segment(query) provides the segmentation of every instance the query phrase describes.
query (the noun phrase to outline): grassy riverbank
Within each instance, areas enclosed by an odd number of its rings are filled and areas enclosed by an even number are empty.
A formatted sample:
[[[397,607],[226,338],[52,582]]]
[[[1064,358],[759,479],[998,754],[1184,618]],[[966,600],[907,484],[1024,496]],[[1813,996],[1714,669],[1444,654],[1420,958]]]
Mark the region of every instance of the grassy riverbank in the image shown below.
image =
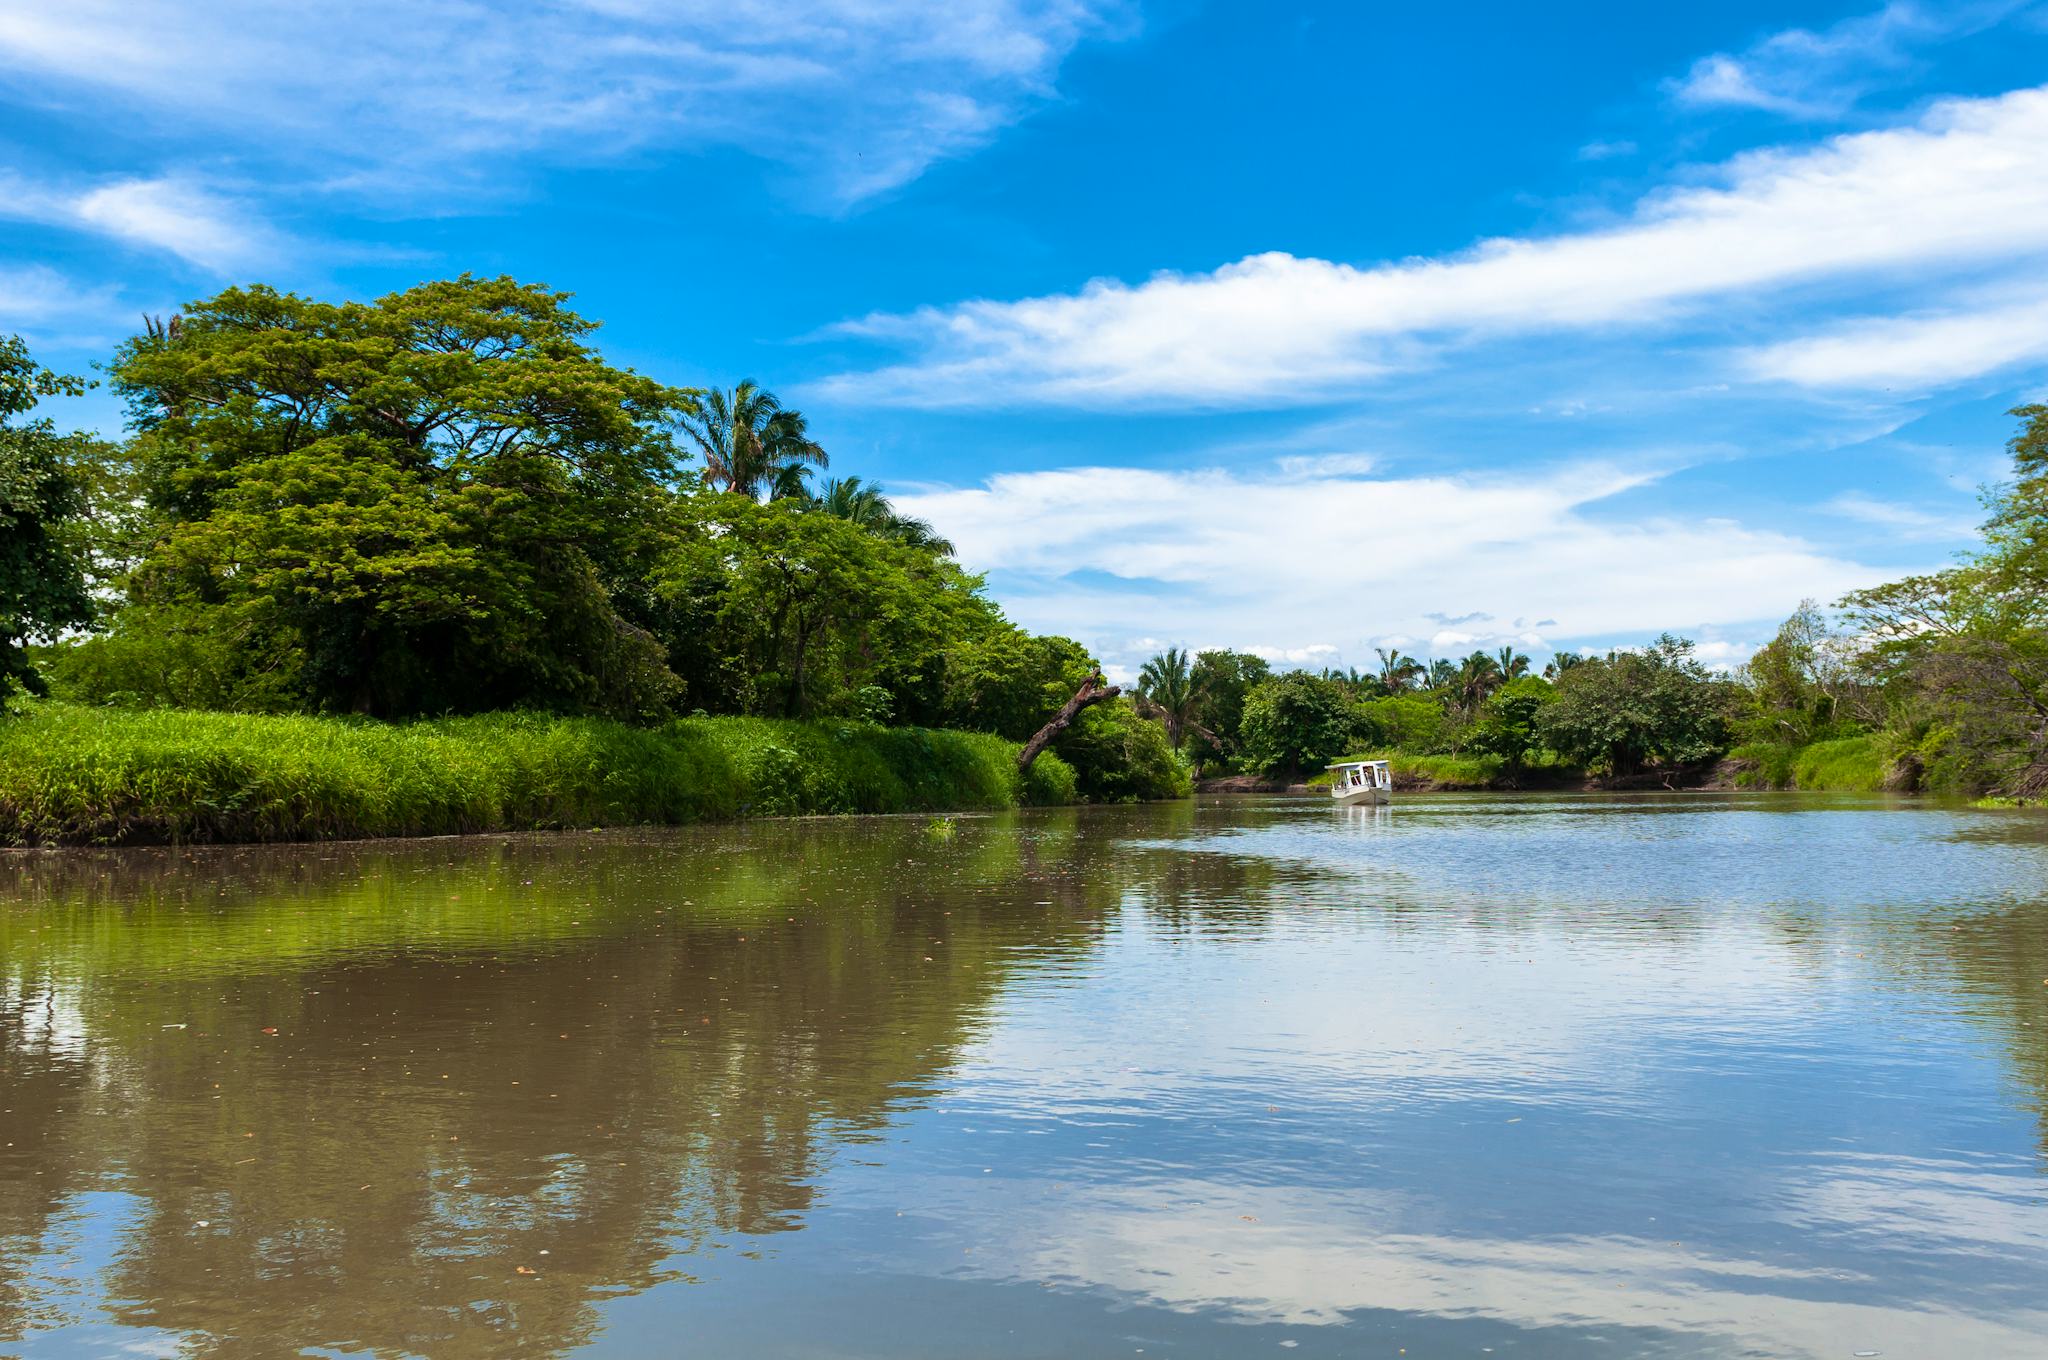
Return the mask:
[[[1848,792],[1875,792],[1885,789],[1890,764],[1876,736],[1866,734],[1793,746],[1770,743],[1750,743],[1731,749],[1726,760],[1738,787]]]
[[[111,844],[180,841],[287,841],[649,823],[673,824],[756,815],[938,811],[1068,802],[1075,798],[1074,770],[1048,753],[1021,779],[1015,769],[1016,744],[992,735],[829,721],[697,717],[643,729],[605,720],[506,714],[391,725],[324,718],[34,704],[0,722],[0,844]]]

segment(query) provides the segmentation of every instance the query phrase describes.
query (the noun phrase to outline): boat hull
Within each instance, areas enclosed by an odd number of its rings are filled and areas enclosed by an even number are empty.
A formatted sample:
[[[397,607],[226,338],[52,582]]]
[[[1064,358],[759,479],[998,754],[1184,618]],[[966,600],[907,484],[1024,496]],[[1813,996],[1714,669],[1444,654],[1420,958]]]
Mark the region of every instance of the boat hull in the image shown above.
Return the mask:
[[[1367,787],[1349,788],[1336,791],[1332,794],[1332,802],[1338,806],[1350,806],[1362,804],[1388,802],[1390,798],[1390,790],[1368,786]]]

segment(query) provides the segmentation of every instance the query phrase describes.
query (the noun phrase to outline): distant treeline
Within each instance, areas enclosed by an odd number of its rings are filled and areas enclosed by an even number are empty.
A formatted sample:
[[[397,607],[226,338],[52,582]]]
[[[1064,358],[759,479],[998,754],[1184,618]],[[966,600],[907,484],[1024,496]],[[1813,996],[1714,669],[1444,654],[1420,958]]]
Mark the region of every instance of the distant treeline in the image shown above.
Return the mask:
[[[1559,652],[1539,676],[1514,648],[1428,663],[1381,649],[1377,671],[1275,672],[1259,657],[1230,651],[1160,653],[1142,671],[1139,702],[1200,769],[1288,777],[1306,775],[1345,755],[1392,755],[1398,772],[1419,782],[1511,786],[1587,777],[1721,778],[1752,786],[1914,791],[2038,800],[2048,795],[2048,406],[2016,409],[2022,428],[2009,444],[2015,477],[1986,493],[1985,547],[1944,571],[1849,595],[1831,616],[1808,601],[1738,673],[1721,675],[1698,663],[1690,642],[1666,635],[1643,647],[1594,656]]]

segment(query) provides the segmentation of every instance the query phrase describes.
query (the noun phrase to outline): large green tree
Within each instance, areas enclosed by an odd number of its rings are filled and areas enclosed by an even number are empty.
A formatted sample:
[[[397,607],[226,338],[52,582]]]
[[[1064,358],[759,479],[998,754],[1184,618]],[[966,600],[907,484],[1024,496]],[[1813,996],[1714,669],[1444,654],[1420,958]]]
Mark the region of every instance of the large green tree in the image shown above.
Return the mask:
[[[1651,764],[1686,766],[1712,759],[1727,748],[1730,716],[1738,701],[1733,684],[1708,672],[1694,657],[1692,643],[1666,634],[1639,651],[1617,652],[1576,665],[1558,678],[1555,698],[1542,704],[1534,722],[1542,743],[1573,761],[1623,775],[1634,773]]]
[[[1242,752],[1241,728],[1245,701],[1251,689],[1272,676],[1270,664],[1258,655],[1226,649],[1210,649],[1197,653],[1193,668],[1193,682],[1203,695],[1202,730],[1195,732],[1188,751],[1196,766],[1233,759]]]
[[[44,683],[27,658],[26,644],[90,622],[94,610],[86,586],[85,558],[72,527],[86,510],[86,495],[75,465],[89,442],[79,435],[59,435],[48,419],[25,419],[43,398],[79,392],[83,384],[35,365],[20,337],[0,337],[0,702],[18,688],[40,693]]]
[[[384,715],[517,706],[639,714],[660,709],[674,692],[660,649],[614,590],[646,576],[677,461],[668,428],[695,396],[606,363],[587,341],[594,326],[567,308],[568,295],[513,281],[462,276],[359,303],[325,303],[263,287],[229,289],[123,346],[111,371],[130,407],[142,493],[154,516],[155,536],[130,582],[141,615],[233,641],[234,652],[284,676],[276,687],[303,706]]]
[[[1277,675],[1255,686],[1245,699],[1241,731],[1247,760],[1262,773],[1297,775],[1319,768],[1345,753],[1353,738],[1351,704],[1341,683],[1295,670]]]
[[[1524,768],[1544,747],[1542,716],[1546,707],[1555,701],[1556,691],[1551,683],[1534,675],[1520,674],[1507,681],[1486,700],[1468,738],[1471,749],[1500,756],[1512,772]]]

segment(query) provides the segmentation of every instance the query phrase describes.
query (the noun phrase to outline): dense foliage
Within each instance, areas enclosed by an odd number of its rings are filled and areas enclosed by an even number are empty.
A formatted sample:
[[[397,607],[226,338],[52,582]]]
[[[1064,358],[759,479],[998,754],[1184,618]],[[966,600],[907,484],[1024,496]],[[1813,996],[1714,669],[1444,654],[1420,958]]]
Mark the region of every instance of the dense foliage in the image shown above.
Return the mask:
[[[509,281],[461,279],[418,287],[371,303],[325,304],[263,288],[230,289],[122,348],[111,371],[131,410],[140,494],[151,515],[150,540],[128,586],[145,632],[232,639],[227,692],[248,691],[257,704],[388,716],[531,705],[569,712],[656,713],[672,696],[657,647],[612,588],[647,571],[659,546],[660,489],[676,465],[667,427],[691,396],[607,364],[584,342],[592,326],[566,309],[566,296]]]
[[[80,436],[60,436],[47,419],[25,419],[43,398],[77,392],[83,385],[35,366],[19,337],[0,337],[0,703],[15,689],[44,690],[41,675],[29,664],[27,646],[32,640],[53,638],[60,630],[86,625],[94,613],[86,587],[85,554],[71,530],[84,515],[85,493],[76,464],[92,445]]]
[[[363,303],[325,303],[263,287],[231,288],[124,344],[109,371],[128,407],[132,436],[119,450],[99,446],[87,476],[67,476],[47,425],[8,429],[8,446],[38,456],[36,526],[48,526],[32,600],[8,603],[14,650],[88,623],[87,567],[112,606],[101,631],[48,650],[43,667],[60,696],[88,704],[401,719],[515,710],[656,724],[689,713],[960,728],[1020,741],[1036,731],[1098,666],[1076,643],[1028,635],[1008,622],[931,526],[897,511],[879,487],[848,476],[813,489],[808,478],[830,461],[802,417],[752,381],[724,390],[673,387],[605,362],[565,294],[513,281],[462,276]],[[1171,797],[1188,784],[1179,757],[1126,706],[1087,714],[1058,738],[1081,792],[1091,797]],[[8,394],[56,391],[18,357]]]
[[[2048,406],[2019,407],[2020,429],[2009,443],[2014,479],[1987,492],[1983,547],[1948,569],[1854,593],[1844,599],[1836,621],[1809,603],[1800,609],[1752,660],[1745,673],[1750,702],[1734,757],[1746,781],[1761,784],[1993,794],[2034,801],[2048,795]]]
[[[1634,773],[1651,764],[1681,768],[1713,761],[1727,748],[1730,716],[1735,699],[1732,683],[1716,678],[1693,658],[1691,643],[1666,634],[1641,651],[1615,653],[1574,667],[1557,680],[1555,696],[1535,711],[1532,734],[1568,760],[1620,774]]]

